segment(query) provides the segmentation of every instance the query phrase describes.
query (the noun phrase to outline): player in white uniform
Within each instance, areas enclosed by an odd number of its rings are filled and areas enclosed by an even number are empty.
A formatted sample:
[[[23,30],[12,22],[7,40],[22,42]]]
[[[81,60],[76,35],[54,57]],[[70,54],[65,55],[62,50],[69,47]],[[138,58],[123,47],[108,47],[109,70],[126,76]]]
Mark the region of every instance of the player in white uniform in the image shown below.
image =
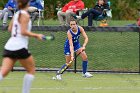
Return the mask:
[[[31,84],[33,79],[34,79],[35,69],[35,63],[33,58],[31,54],[28,50],[28,37],[34,37],[40,40],[42,40],[43,35],[41,34],[37,34],[30,32],[31,28],[31,25],[30,16],[27,11],[28,7],[29,0],[17,0],[17,2],[19,10],[14,16],[12,20],[9,25],[8,29],[11,33],[11,37],[10,38],[7,42],[4,48],[2,65],[0,69],[0,81],[10,72],[14,65],[17,60],[20,62],[23,67],[27,70],[27,74],[24,76],[23,85],[22,93],[29,93],[30,91]]]

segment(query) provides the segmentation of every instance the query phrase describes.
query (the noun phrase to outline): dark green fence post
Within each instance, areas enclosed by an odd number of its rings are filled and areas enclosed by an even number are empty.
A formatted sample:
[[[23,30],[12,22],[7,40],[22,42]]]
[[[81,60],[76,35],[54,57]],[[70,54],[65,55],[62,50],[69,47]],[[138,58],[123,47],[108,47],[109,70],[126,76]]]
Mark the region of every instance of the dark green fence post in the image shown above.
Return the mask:
[[[77,62],[76,51],[74,54],[75,61],[74,59],[74,71],[76,74],[77,70]]]
[[[140,74],[140,30],[139,30],[138,34],[139,33],[139,74]],[[140,29],[140,28],[139,28]]]

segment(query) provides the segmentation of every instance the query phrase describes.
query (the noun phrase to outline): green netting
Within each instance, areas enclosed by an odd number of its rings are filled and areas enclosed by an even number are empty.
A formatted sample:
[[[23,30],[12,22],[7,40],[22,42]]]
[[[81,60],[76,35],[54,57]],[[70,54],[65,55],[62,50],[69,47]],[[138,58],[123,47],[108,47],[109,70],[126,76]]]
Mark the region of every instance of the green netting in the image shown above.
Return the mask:
[[[88,56],[89,65],[88,66],[89,70],[105,70],[109,71],[134,72],[139,72],[139,33],[137,32],[97,32],[87,31],[87,34],[89,38],[89,42],[86,48],[86,52]],[[65,59],[63,51],[64,42],[66,38],[66,32],[61,31],[53,32],[40,31],[36,31],[36,33],[50,34],[51,33],[55,35],[55,40],[53,41],[39,41],[34,38],[30,38],[30,42],[29,49],[33,55],[35,59],[36,63],[36,67],[45,68],[53,68],[51,69],[59,68],[65,63]],[[8,39],[10,35],[11,34],[5,31],[0,31],[0,54],[2,54],[3,48],[5,43]],[[82,62],[80,57],[78,57],[77,62],[77,69],[82,69],[81,66]],[[80,41],[83,42],[82,36],[81,35]],[[0,63],[1,65],[2,58],[1,56],[0,59]],[[20,66],[17,61],[16,66]]]

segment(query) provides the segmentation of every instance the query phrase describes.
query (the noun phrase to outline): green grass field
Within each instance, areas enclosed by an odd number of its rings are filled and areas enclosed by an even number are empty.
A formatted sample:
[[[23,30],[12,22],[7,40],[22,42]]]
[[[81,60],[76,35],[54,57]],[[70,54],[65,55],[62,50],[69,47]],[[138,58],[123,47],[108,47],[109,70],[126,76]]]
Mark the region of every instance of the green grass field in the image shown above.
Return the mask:
[[[92,75],[95,75],[91,78],[85,78],[81,76],[81,73],[76,73],[78,74],[72,73],[65,73],[63,76],[63,80],[61,81],[56,80],[52,80],[52,77],[56,74],[52,72],[38,72],[37,71],[35,80],[33,82],[31,90],[31,93],[139,93],[140,89],[140,75],[132,74],[101,74],[97,73]],[[11,72],[8,77],[7,77],[1,82],[0,83],[0,93],[21,93],[22,83],[23,77],[25,73],[26,72]]]
[[[52,80],[52,77],[56,75],[55,74],[54,72],[37,72],[36,77],[34,81],[31,89],[31,93],[139,93],[140,89],[140,75],[136,74],[120,74],[96,73],[92,73],[94,76],[91,78],[83,78],[81,74],[82,73],[73,73],[67,72],[63,75],[63,79],[62,81]],[[134,71],[138,72],[139,70],[139,34],[136,32],[122,32],[124,33],[118,32],[94,32],[88,31],[87,34],[89,38],[89,42],[86,48],[87,56],[88,54],[89,66],[89,70],[101,70],[122,71]],[[36,63],[36,67],[43,67],[52,69],[53,68],[60,68],[62,64],[66,63],[65,62],[63,51],[63,47],[66,36],[66,32],[59,31],[61,32],[51,32],[52,33],[54,34],[56,39],[53,41],[46,41],[42,42],[38,41],[33,38],[30,39],[30,43],[29,48],[31,52],[35,58]],[[25,73],[26,72],[12,72],[1,82],[0,83],[0,93],[21,93],[22,83],[23,77]],[[2,54],[3,49],[4,45],[10,36],[10,35],[11,34],[6,31],[0,31],[0,54]],[[125,26],[123,25],[134,23],[134,21],[111,21],[111,26]],[[59,25],[58,21],[47,20],[45,24],[48,25],[55,25],[53,24]],[[79,57],[77,63],[78,61],[77,68],[81,70],[81,60]],[[49,32],[41,31],[36,31],[36,33],[50,34],[50,32]],[[1,65],[2,58],[0,55],[0,63]],[[17,63],[15,66],[20,66],[17,61]],[[82,44],[82,38],[80,41],[81,41]]]

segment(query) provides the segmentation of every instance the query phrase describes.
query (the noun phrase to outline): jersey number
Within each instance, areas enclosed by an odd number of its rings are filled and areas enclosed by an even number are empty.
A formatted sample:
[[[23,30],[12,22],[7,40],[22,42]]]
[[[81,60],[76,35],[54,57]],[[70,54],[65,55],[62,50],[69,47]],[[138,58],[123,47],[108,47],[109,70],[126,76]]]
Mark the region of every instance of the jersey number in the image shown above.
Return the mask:
[[[78,36],[77,36],[73,38],[73,42],[77,42],[80,36],[79,34]]]
[[[15,32],[13,36],[16,37],[17,35],[17,31],[18,27],[19,26],[15,25]]]

